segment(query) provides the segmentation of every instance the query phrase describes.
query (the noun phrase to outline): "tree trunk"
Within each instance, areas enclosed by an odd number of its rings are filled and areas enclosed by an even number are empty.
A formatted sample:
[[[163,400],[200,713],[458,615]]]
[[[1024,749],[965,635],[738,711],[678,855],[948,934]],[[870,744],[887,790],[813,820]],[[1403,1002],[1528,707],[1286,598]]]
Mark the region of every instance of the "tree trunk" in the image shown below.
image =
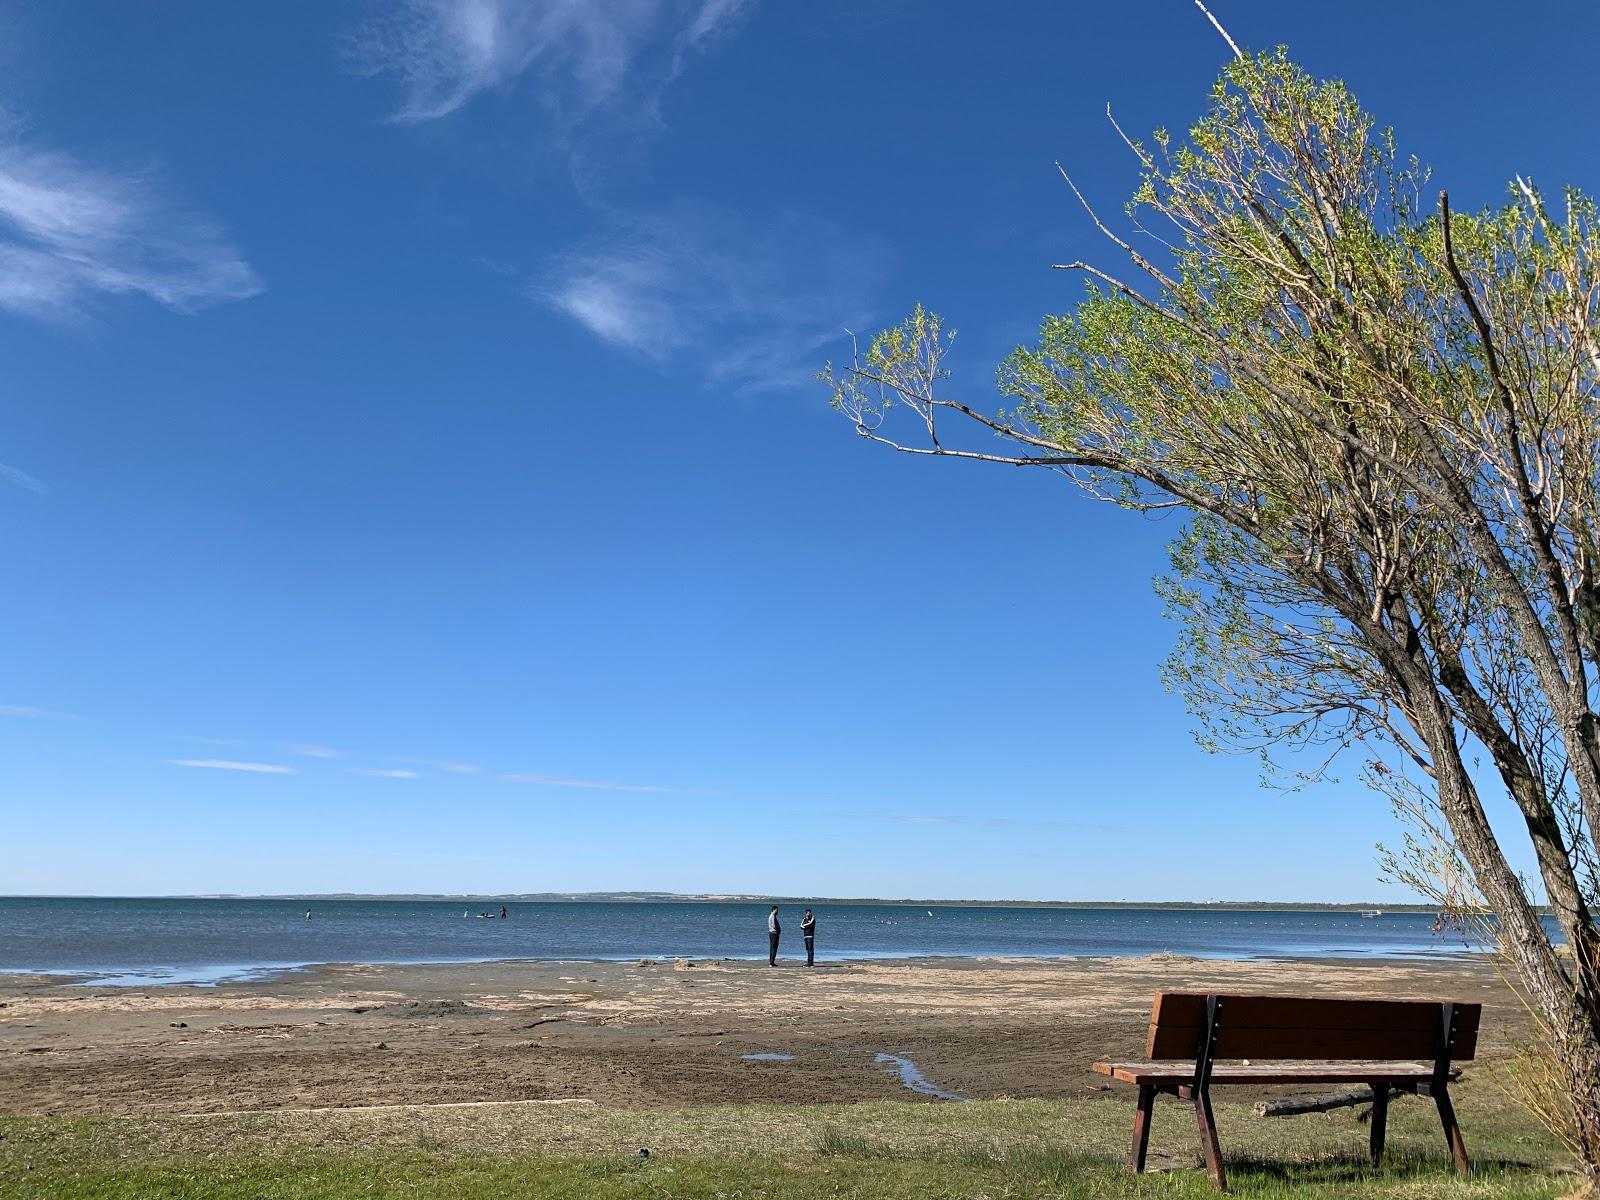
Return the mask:
[[[1552,1048],[1570,1106],[1571,1132],[1575,1149],[1591,1187],[1600,1181],[1600,1030],[1591,1011],[1574,997],[1562,1024],[1552,1030]]]

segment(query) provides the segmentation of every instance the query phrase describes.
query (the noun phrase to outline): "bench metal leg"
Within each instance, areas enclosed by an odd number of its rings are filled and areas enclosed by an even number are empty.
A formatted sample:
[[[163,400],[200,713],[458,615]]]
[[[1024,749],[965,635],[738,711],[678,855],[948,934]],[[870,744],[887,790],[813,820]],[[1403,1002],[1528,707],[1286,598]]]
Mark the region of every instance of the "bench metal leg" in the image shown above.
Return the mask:
[[[1457,1122],[1453,1106],[1446,1087],[1440,1085],[1432,1090],[1456,1172],[1464,1176],[1469,1173],[1469,1163],[1461,1131]]]
[[[1129,1166],[1135,1173],[1141,1173],[1145,1170],[1146,1156],[1151,1127],[1155,1089],[1153,1085],[1140,1085],[1129,1157]]]
[[[1217,1191],[1227,1191],[1227,1182],[1218,1135],[1208,1089],[1196,1088],[1194,1095],[1195,1112],[1206,1168]]]
[[[1369,1119],[1370,1125],[1369,1145],[1372,1164],[1376,1166],[1380,1164],[1384,1151],[1390,1086],[1386,1081],[1372,1083],[1373,1103]]]

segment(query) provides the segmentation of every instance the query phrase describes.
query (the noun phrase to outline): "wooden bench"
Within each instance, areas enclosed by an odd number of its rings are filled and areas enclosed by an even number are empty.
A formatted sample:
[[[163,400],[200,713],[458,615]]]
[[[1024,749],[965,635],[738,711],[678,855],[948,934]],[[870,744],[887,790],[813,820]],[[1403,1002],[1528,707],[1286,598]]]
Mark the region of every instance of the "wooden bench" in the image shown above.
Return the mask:
[[[1382,1157],[1389,1095],[1394,1091],[1431,1096],[1436,1104],[1455,1168],[1465,1175],[1469,1161],[1447,1088],[1461,1073],[1453,1064],[1474,1059],[1482,1005],[1471,1003],[1157,992],[1153,1005],[1145,1061],[1096,1062],[1092,1070],[1135,1085],[1139,1089],[1129,1162],[1136,1173],[1144,1170],[1155,1095],[1168,1094],[1193,1102],[1207,1171],[1218,1189],[1226,1191],[1226,1178],[1210,1097],[1212,1084],[1301,1084],[1354,1082],[1371,1084],[1374,1098],[1370,1121],[1370,1151],[1375,1165]]]

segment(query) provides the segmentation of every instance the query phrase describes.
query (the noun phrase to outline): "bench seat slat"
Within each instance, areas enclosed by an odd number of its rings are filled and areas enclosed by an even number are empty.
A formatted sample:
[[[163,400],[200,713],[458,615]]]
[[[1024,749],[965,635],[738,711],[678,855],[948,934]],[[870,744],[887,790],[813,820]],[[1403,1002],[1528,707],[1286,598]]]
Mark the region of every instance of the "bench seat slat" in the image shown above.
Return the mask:
[[[1215,1062],[1212,1068],[1211,1081],[1215,1084],[1295,1084],[1304,1083],[1389,1081],[1411,1083],[1429,1082],[1433,1077],[1433,1064],[1413,1061],[1297,1061],[1286,1062]],[[1193,1083],[1194,1063],[1185,1061],[1118,1061],[1093,1063],[1094,1072],[1136,1085]],[[1452,1068],[1448,1075],[1453,1081],[1462,1074],[1458,1068]]]

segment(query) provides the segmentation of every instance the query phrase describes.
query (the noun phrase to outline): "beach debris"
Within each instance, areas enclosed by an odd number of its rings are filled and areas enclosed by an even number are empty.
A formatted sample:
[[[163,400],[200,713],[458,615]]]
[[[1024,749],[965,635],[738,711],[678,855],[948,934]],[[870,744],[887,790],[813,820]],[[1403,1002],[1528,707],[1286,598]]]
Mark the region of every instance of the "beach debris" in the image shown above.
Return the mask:
[[[173,1022],[169,1022],[169,1027],[174,1028],[187,1028],[187,1023],[182,1021],[175,1021]]]
[[[374,1048],[378,1050],[385,1050],[389,1049],[388,1043],[381,1041],[376,1043]]]
[[[650,1158],[652,1152],[647,1148],[639,1148],[639,1156],[644,1159]]]
[[[388,1004],[374,1010],[386,1016],[396,1016],[407,1019],[489,1015],[494,1011],[468,1004],[461,1000],[447,999],[443,1000],[419,1001],[413,1000],[398,1004]]]

